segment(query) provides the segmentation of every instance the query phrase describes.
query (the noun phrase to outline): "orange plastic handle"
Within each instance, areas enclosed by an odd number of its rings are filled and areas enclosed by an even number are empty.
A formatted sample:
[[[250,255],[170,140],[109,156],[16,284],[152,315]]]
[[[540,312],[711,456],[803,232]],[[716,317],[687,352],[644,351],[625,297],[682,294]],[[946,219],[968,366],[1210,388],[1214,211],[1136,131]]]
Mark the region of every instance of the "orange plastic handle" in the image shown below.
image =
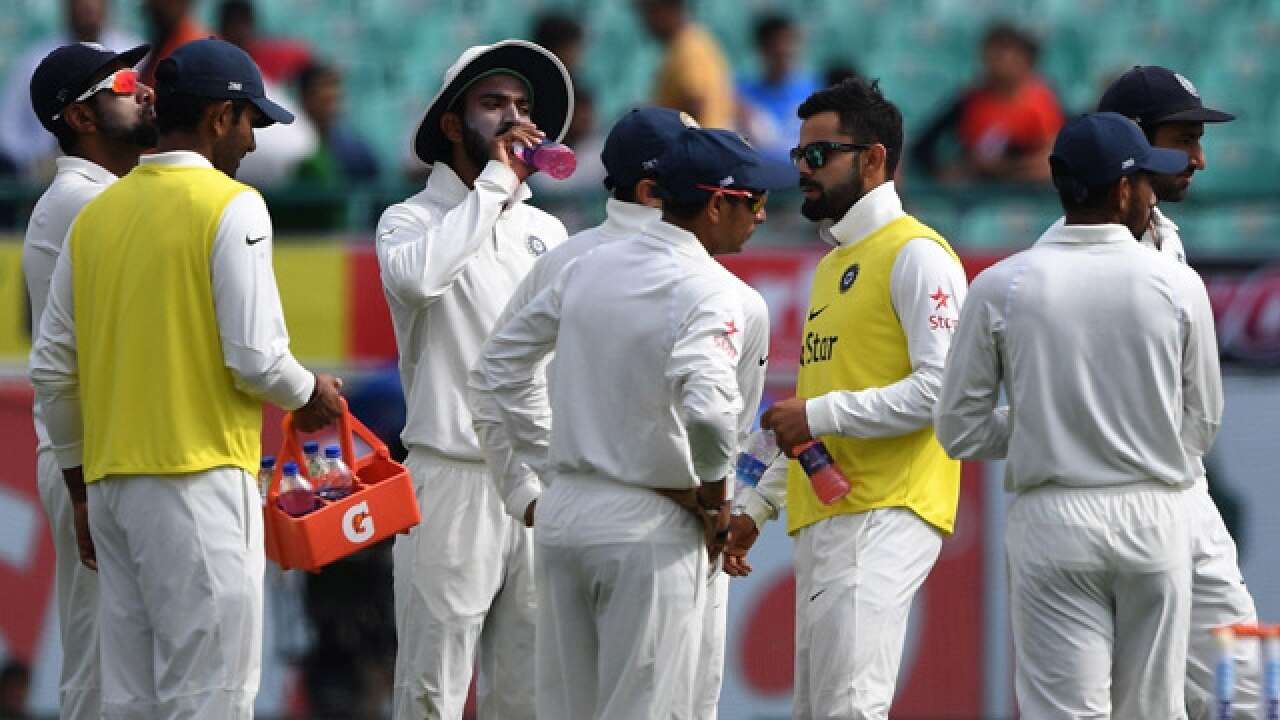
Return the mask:
[[[361,463],[362,458],[356,457],[353,436],[359,436],[371,449],[374,455],[389,459],[391,453],[381,439],[350,413],[346,399],[339,397],[343,414],[338,418],[339,440],[343,459],[353,474],[369,463]],[[315,480],[307,474],[305,455],[302,450],[298,432],[294,424],[293,413],[287,413],[282,420],[282,427],[284,438],[282,446],[277,456],[277,460],[268,491],[268,502],[273,505],[278,495],[278,488],[282,476],[284,463],[288,460],[298,463],[299,471],[310,480]]]

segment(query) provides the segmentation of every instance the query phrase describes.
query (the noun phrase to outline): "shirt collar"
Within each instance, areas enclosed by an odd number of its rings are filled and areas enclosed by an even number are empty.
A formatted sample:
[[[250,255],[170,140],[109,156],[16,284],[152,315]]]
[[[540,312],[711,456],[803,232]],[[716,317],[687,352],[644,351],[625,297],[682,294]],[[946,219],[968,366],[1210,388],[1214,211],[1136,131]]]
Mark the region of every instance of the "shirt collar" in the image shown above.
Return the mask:
[[[76,173],[96,184],[107,185],[118,179],[113,173],[99,165],[85,158],[74,156],[61,156],[55,159],[57,173]]]
[[[1128,228],[1122,225],[1113,223],[1108,224],[1070,225],[1063,223],[1050,227],[1037,241],[1036,245],[1047,244],[1098,244],[1132,242],[1137,242]]]
[[[453,169],[447,163],[437,162],[433,164],[431,172],[427,179],[424,192],[427,198],[446,207],[453,207],[463,202],[471,189],[466,186]],[[527,184],[523,182],[513,196],[504,206],[504,211],[517,204],[522,203],[532,197],[532,193]]]
[[[211,162],[198,152],[186,150],[177,150],[166,152],[141,155],[140,165],[149,165],[173,167],[194,167],[213,168]]]
[[[874,188],[857,201],[838,222],[825,221],[820,228],[820,234],[827,243],[842,247],[853,245],[885,225],[905,215],[901,202],[893,182],[889,181]]]
[[[660,210],[636,203],[620,201],[610,197],[606,204],[606,218],[600,229],[606,233],[616,235],[633,235],[652,223],[660,220],[661,216]]]
[[[702,244],[694,234],[668,222],[659,220],[646,225],[641,229],[639,237],[653,240],[664,246],[673,248],[680,254],[691,258],[707,260],[711,259],[710,255]]]

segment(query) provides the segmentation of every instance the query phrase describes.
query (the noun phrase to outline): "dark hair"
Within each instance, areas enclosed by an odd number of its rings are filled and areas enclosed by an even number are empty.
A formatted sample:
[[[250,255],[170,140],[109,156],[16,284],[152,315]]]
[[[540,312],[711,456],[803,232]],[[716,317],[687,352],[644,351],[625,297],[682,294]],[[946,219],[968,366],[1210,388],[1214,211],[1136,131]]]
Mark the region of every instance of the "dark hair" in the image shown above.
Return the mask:
[[[989,27],[984,34],[981,46],[984,50],[995,45],[1003,45],[1015,47],[1025,53],[1031,65],[1036,65],[1039,53],[1039,42],[1032,34],[1006,22],[997,22]]]
[[[859,77],[859,73],[855,67],[842,61],[837,61],[826,66],[823,72],[823,86],[827,87],[840,84],[846,80]]]
[[[1067,167],[1060,159],[1053,157],[1050,162],[1052,181],[1064,210],[1068,213],[1096,213],[1106,210],[1110,201],[1111,190],[1119,180],[1107,185],[1097,186],[1088,186],[1071,176]]]
[[[584,34],[581,24],[571,16],[565,13],[552,11],[539,16],[534,25],[532,33],[533,42],[547,49],[559,48],[581,42]]]
[[[64,116],[60,115],[57,119],[52,122],[52,132],[60,148],[64,154],[70,155],[74,153],[78,142],[78,135],[69,125],[65,120]]]
[[[612,190],[612,195],[617,201],[632,203],[636,202],[635,186],[636,182],[629,185],[617,185]]]
[[[320,62],[310,62],[299,72],[297,80],[299,96],[305,96],[316,86],[325,81],[341,82],[341,74],[336,67]]]
[[[849,135],[857,142],[883,144],[886,149],[886,176],[892,178],[896,171],[903,147],[903,129],[902,116],[898,108],[881,94],[878,80],[870,82],[858,77],[854,77],[814,93],[799,106],[797,114],[802,121],[822,112],[836,112],[839,117],[841,131]]]
[[[755,24],[753,35],[756,48],[761,49],[781,33],[794,28],[794,23],[791,18],[780,13],[769,13],[758,18]]]
[[[155,100],[156,125],[159,133],[163,134],[175,131],[193,131],[197,129],[206,109],[215,104],[226,101],[223,99],[207,98],[161,89],[176,81],[178,72],[176,64],[172,59],[166,59],[157,66],[156,79],[157,90]],[[234,100],[234,118],[238,120],[240,116],[249,106],[249,100]]]

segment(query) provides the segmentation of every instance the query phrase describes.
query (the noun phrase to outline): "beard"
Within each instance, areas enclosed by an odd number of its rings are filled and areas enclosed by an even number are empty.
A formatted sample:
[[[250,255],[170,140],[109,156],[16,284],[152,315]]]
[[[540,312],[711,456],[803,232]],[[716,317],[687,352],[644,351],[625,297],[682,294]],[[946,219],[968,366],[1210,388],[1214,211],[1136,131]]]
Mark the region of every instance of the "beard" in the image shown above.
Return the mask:
[[[1189,190],[1191,174],[1182,175],[1153,175],[1151,183],[1154,192],[1158,200],[1162,202],[1180,202],[1184,200]]]
[[[479,170],[485,167],[489,160],[491,137],[487,137],[469,123],[464,121],[462,129],[462,148],[468,160]]]
[[[158,130],[155,124],[153,114],[147,110],[143,110],[137,115],[133,117],[131,122],[119,121],[109,113],[101,112],[97,113],[99,130],[106,138],[114,143],[122,144],[142,150],[146,150],[154,147],[158,141]]]
[[[800,183],[801,189],[811,189],[818,190],[820,194],[815,197],[805,197],[802,203],[801,212],[807,219],[813,222],[829,219],[839,221],[848,211],[866,192],[860,177],[854,176],[846,182],[830,187],[826,187],[814,181],[801,178]]]

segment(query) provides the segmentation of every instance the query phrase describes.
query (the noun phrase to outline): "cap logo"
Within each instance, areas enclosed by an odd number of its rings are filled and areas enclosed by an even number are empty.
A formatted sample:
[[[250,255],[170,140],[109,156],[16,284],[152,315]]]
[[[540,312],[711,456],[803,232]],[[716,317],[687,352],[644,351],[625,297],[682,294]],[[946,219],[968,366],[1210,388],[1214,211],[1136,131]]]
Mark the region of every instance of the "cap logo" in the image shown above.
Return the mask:
[[[102,52],[110,52],[106,47],[99,43],[90,41],[81,41],[79,44],[85,47],[93,49]]]
[[[656,158],[652,158],[647,160],[646,160],[641,163],[642,168],[647,171],[651,171],[657,167],[660,161]]]
[[[1185,90],[1193,96],[1199,98],[1200,96],[1198,90],[1190,80],[1184,76],[1178,73],[1174,73],[1175,77]]]
[[[230,91],[243,91],[243,86],[241,82],[233,81],[229,81],[227,89]]]
[[[685,128],[700,128],[699,124],[692,116],[685,112],[679,112],[679,120]]]
[[[1129,169],[1135,166],[1136,162],[1134,158],[1130,158],[1121,163],[1121,169],[1125,170]]]
[[[731,186],[735,183],[735,179],[731,174],[722,179],[718,183],[720,187],[727,187]]]

